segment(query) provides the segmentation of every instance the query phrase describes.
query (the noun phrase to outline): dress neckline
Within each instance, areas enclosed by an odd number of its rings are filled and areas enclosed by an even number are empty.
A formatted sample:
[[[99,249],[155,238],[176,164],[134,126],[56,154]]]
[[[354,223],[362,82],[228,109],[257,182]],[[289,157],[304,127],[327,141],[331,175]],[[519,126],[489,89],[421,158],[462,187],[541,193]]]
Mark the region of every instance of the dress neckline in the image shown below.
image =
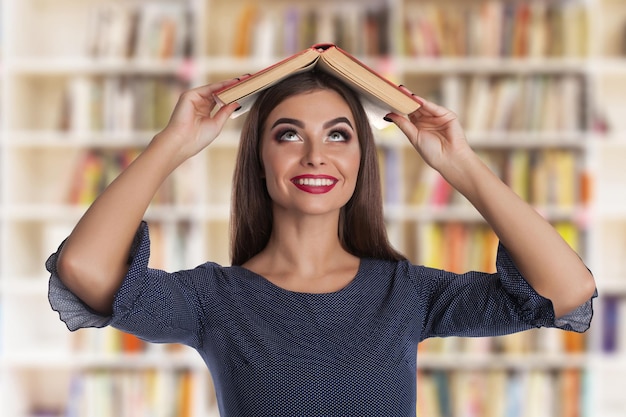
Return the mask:
[[[343,287],[335,291],[323,292],[307,292],[290,290],[282,287],[274,283],[262,275],[242,266],[232,266],[236,268],[242,271],[246,274],[254,278],[264,286],[282,294],[313,297],[336,296],[350,291],[358,282],[363,273],[366,260],[362,258],[359,258],[359,263],[357,271],[352,279]]]

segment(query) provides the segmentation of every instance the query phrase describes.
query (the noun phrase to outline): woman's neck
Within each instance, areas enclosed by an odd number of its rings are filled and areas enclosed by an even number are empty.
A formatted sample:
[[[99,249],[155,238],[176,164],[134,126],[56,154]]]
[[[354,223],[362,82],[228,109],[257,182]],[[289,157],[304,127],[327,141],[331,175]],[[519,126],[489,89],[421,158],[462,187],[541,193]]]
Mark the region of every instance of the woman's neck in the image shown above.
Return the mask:
[[[290,290],[308,292],[331,292],[342,288],[352,280],[358,269],[359,259],[345,250],[342,246],[338,236],[338,214],[333,216],[329,215],[301,216],[275,215],[274,224],[271,237],[265,249],[245,264],[245,267],[263,276],[274,284]]]

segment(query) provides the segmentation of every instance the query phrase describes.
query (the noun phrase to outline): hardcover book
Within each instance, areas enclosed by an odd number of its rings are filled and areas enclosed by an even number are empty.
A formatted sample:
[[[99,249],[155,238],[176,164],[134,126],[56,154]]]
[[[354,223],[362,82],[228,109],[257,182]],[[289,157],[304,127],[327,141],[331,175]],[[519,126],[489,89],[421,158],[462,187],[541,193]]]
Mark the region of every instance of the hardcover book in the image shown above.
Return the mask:
[[[391,82],[344,50],[333,44],[316,44],[252,75],[235,84],[218,91],[214,95],[218,103],[224,105],[236,102],[242,107],[234,113],[232,117],[236,117],[248,111],[259,93],[286,78],[297,73],[315,69],[329,73],[344,81],[358,93],[372,125],[380,129],[388,124],[382,118],[387,114],[392,112],[404,115],[410,114],[419,108],[420,104],[407,93]]]

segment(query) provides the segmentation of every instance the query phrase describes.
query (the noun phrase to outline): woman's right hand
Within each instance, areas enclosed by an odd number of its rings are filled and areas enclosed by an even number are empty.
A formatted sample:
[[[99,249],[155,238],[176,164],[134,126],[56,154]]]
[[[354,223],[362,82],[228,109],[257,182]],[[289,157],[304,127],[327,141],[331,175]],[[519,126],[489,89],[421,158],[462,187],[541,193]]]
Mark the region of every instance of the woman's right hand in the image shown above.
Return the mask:
[[[239,104],[233,103],[224,106],[215,111],[217,104],[212,94],[223,88],[236,83],[241,79],[235,79],[214,83],[188,90],[181,95],[166,127],[154,137],[153,142],[159,142],[166,141],[177,149],[176,157],[176,163],[179,164],[198,153],[212,142],[219,134],[230,115],[238,108]]]
[[[238,81],[234,79],[193,89],[182,94],[165,129],[154,137],[150,144],[99,196],[82,217],[66,241],[57,259],[57,270],[59,278],[70,290],[94,310],[104,314],[110,314],[114,297],[129,269],[128,260],[137,229],[152,199],[165,180],[177,166],[206,147],[216,138],[230,115],[239,106],[236,102],[215,111],[216,105],[213,96],[213,92]]]

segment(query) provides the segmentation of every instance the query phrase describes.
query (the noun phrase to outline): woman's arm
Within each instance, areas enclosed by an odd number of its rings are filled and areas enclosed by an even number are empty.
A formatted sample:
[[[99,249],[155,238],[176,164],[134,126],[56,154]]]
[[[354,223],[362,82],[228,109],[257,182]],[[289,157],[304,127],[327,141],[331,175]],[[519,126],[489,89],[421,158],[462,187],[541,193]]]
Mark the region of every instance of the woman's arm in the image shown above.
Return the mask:
[[[596,289],[593,277],[578,255],[545,219],[540,216],[533,208],[519,197],[492,172],[471,149],[455,114],[447,109],[416,97],[423,106],[407,118],[389,113],[388,118],[394,121],[406,135],[415,148],[429,165],[441,173],[446,180],[472,203],[490,225],[510,254],[517,267],[526,280],[538,293],[552,301],[556,317],[561,317],[590,299]]]
[[[168,175],[186,160],[210,144],[219,133],[230,114],[238,107],[236,103],[221,108],[212,115],[216,106],[211,94],[216,90],[236,81],[232,80],[190,90],[181,95],[168,124],[164,130],[157,134],[137,159],[111,183],[87,210],[63,245],[57,261],[58,276],[68,288],[85,303],[99,313],[106,314],[111,312],[113,298],[127,272],[130,250],[139,225],[153,197]]]

